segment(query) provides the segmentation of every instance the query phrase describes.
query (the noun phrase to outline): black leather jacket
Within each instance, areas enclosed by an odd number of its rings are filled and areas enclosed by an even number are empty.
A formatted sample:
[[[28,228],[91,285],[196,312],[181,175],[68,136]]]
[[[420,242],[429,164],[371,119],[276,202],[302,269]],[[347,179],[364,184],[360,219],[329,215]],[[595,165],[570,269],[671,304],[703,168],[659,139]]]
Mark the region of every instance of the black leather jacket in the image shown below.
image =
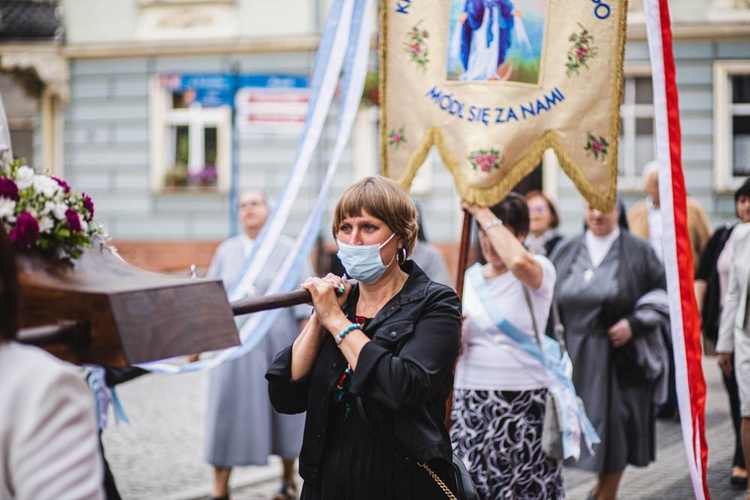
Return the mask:
[[[461,309],[459,297],[451,288],[431,281],[413,261],[407,261],[401,268],[410,275],[401,291],[384,306],[368,326],[368,331],[374,332],[371,341],[362,348],[352,380],[350,390],[366,413],[367,420],[386,426],[377,428],[392,433],[385,439],[401,444],[403,459],[424,462],[438,458],[450,461],[452,452],[448,434],[444,426],[446,401],[452,386],[452,368],[459,352],[461,333]],[[312,484],[319,484],[319,470],[328,427],[330,400],[338,378],[347,362],[330,335],[324,341],[310,374],[296,381],[291,380],[291,346],[279,353],[266,374],[271,402],[278,412],[290,414],[308,411],[299,461],[299,474]],[[344,309],[348,317],[354,318],[359,289],[355,286]]]

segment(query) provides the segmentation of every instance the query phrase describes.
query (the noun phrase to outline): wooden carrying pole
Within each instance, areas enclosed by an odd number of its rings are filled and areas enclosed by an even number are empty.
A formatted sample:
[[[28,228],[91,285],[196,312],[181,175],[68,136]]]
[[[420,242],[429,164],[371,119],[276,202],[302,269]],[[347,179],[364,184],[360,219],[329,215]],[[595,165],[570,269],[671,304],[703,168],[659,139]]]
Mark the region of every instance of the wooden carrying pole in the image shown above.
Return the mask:
[[[458,296],[462,299],[463,291],[464,277],[467,266],[470,244],[471,226],[473,218],[470,212],[464,210],[464,218],[460,243],[458,264],[457,269],[456,289]],[[452,405],[453,390],[452,388],[445,403],[446,413],[444,422],[446,429],[450,430]],[[453,368],[453,373],[455,373],[455,362]]]
[[[460,298],[462,298],[463,292],[464,277],[467,266],[468,256],[470,245],[471,226],[473,218],[470,212],[464,210],[464,217],[459,252],[459,257],[457,269],[456,287],[456,291]]]

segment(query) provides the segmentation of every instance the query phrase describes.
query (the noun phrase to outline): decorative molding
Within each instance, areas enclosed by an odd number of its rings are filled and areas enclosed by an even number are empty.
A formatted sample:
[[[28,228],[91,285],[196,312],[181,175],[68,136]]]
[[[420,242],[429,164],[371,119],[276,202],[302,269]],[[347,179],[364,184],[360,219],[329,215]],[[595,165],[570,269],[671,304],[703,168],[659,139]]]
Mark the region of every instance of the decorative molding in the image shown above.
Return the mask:
[[[682,24],[674,24],[672,27],[673,40],[724,39],[747,39],[750,35],[750,23],[744,22],[736,22],[732,23],[726,22]],[[631,16],[628,22],[627,35],[628,42],[637,41],[646,41],[647,39],[645,22],[638,22],[636,16]]]
[[[214,41],[208,40],[200,42],[184,41],[179,43],[173,42],[145,42],[125,44],[69,45],[62,49],[62,54],[69,59],[137,57],[181,56],[262,53],[304,52],[316,50],[320,40],[319,36],[300,36],[298,37],[288,37]]]
[[[714,22],[739,23],[747,23],[750,19],[750,0],[717,0],[714,8],[708,11],[708,17],[709,21]]]
[[[70,75],[68,61],[58,45],[16,44],[0,44],[0,69],[8,71],[33,70],[41,81],[50,92],[64,102],[68,102],[70,89],[69,90]]]
[[[139,6],[139,14],[136,32],[136,40],[183,40],[206,39],[224,39],[234,37],[238,34],[238,20],[235,2],[181,1],[175,2],[159,1],[141,2]]]

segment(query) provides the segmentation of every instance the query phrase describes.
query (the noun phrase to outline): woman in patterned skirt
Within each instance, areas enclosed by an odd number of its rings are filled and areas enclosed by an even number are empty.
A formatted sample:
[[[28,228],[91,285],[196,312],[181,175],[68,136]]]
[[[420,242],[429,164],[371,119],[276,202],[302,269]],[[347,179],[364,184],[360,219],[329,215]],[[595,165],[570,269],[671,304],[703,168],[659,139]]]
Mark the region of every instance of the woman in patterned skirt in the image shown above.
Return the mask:
[[[451,439],[455,452],[466,464],[481,497],[488,499],[513,498],[539,498],[552,499],[564,497],[561,461],[549,458],[542,452],[541,440],[548,372],[538,360],[525,352],[496,323],[499,310],[505,320],[535,343],[535,325],[546,326],[556,279],[555,269],[546,257],[534,255],[524,248],[523,241],[529,229],[529,210],[522,196],[512,193],[491,209],[464,202],[463,207],[472,213],[480,229],[481,251],[487,263],[483,266],[476,266],[468,271],[463,300],[465,318],[463,326],[463,349],[456,368],[452,414]],[[524,298],[524,286],[529,290],[530,304]]]

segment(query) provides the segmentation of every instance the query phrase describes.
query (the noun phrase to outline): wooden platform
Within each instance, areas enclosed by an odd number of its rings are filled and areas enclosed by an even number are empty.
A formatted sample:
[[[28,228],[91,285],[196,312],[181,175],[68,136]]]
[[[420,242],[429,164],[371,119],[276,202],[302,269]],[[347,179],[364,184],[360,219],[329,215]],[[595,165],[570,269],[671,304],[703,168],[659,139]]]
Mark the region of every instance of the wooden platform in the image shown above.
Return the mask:
[[[127,263],[101,243],[96,243],[94,249],[88,250],[75,262],[55,261],[36,253],[24,253],[17,256],[21,292],[19,318],[19,328],[56,324],[64,320],[78,324],[77,333],[65,340],[44,347],[57,356],[75,363],[88,363],[118,367],[239,345],[239,339],[232,311],[220,280],[205,279],[163,275],[143,270]]]

